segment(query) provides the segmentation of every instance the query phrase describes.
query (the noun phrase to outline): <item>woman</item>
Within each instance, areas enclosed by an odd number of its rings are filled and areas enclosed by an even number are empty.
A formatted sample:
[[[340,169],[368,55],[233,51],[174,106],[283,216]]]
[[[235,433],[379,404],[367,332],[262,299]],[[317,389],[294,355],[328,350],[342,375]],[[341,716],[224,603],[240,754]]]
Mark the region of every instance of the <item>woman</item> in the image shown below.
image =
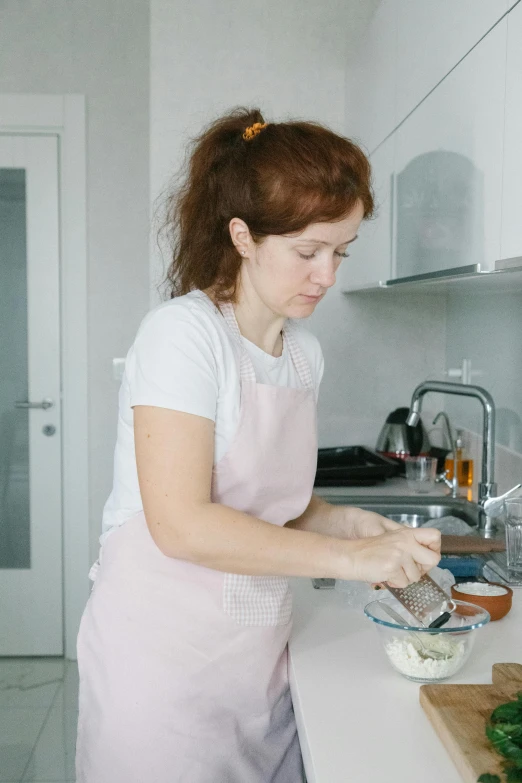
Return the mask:
[[[185,183],[169,204],[174,251],[169,274],[173,297],[146,316],[128,356],[121,391],[113,491],[106,505],[99,568],[79,632],[80,707],[77,753],[77,783],[296,783],[302,779],[302,765],[287,678],[287,645],[292,621],[288,576],[329,577],[408,585],[439,561],[440,537],[436,530],[410,530],[361,509],[331,506],[312,494],[317,452],[316,399],[324,364],[317,340],[300,325],[334,283],[336,270],[373,206],[368,161],[357,146],[320,125],[304,122],[265,123],[259,110],[238,109],[213,123],[194,143]]]

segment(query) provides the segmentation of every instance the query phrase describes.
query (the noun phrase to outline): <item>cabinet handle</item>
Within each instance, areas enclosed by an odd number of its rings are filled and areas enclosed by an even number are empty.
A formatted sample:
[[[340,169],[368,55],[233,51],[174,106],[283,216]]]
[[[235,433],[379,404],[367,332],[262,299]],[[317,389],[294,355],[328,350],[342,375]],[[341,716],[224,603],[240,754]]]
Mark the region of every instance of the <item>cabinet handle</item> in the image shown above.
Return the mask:
[[[481,269],[480,264],[469,265],[420,274],[397,278],[386,281],[386,286],[391,286],[404,283],[425,281],[456,277],[467,276],[480,273]]]

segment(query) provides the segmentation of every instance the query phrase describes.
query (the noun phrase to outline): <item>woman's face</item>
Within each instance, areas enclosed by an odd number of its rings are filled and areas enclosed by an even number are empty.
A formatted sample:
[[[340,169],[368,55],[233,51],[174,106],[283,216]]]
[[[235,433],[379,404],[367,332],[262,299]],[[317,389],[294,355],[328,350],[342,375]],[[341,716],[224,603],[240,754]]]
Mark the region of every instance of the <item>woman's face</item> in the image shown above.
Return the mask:
[[[348,216],[339,221],[311,224],[301,232],[287,235],[270,235],[259,244],[255,244],[249,236],[244,246],[246,250],[241,272],[242,285],[253,291],[273,313],[283,317],[304,318],[311,314],[328,289],[335,284],[337,270],[342,260],[348,257],[348,247],[356,238],[358,229],[363,217],[363,206],[359,203]]]

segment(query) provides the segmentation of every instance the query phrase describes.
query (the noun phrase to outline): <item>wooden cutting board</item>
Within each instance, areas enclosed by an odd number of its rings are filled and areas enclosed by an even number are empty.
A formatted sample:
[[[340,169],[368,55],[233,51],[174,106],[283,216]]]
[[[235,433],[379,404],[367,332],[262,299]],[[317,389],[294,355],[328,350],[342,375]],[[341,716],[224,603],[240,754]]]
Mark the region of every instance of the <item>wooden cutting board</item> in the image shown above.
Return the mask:
[[[485,725],[493,710],[500,704],[512,699],[518,691],[522,690],[522,665],[514,663],[502,663],[493,665],[492,676],[493,685],[460,685],[442,684],[424,685],[420,687],[420,703],[430,721],[457,768],[464,783],[476,783],[478,777],[485,772],[498,775],[504,780],[501,763],[503,758],[498,755],[485,735]]]
[[[479,536],[455,536],[442,534],[441,551],[444,554],[467,554],[505,551],[505,540],[491,539],[486,539]]]

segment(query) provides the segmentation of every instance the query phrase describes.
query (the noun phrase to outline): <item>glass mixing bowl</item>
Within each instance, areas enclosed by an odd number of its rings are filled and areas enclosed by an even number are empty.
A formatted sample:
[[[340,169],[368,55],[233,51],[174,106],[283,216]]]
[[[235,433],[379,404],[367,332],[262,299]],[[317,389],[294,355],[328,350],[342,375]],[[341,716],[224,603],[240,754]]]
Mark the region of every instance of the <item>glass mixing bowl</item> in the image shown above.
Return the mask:
[[[387,606],[404,617],[407,611],[395,598],[391,597],[370,602],[364,609],[365,614],[375,625],[388,659],[393,667],[406,678],[413,681],[427,683],[447,680],[461,670],[468,658],[474,645],[477,631],[489,622],[490,616],[487,611],[476,605],[458,600],[454,601],[456,607],[449,621],[440,629],[430,629],[426,627],[402,625],[392,619],[386,611]]]

